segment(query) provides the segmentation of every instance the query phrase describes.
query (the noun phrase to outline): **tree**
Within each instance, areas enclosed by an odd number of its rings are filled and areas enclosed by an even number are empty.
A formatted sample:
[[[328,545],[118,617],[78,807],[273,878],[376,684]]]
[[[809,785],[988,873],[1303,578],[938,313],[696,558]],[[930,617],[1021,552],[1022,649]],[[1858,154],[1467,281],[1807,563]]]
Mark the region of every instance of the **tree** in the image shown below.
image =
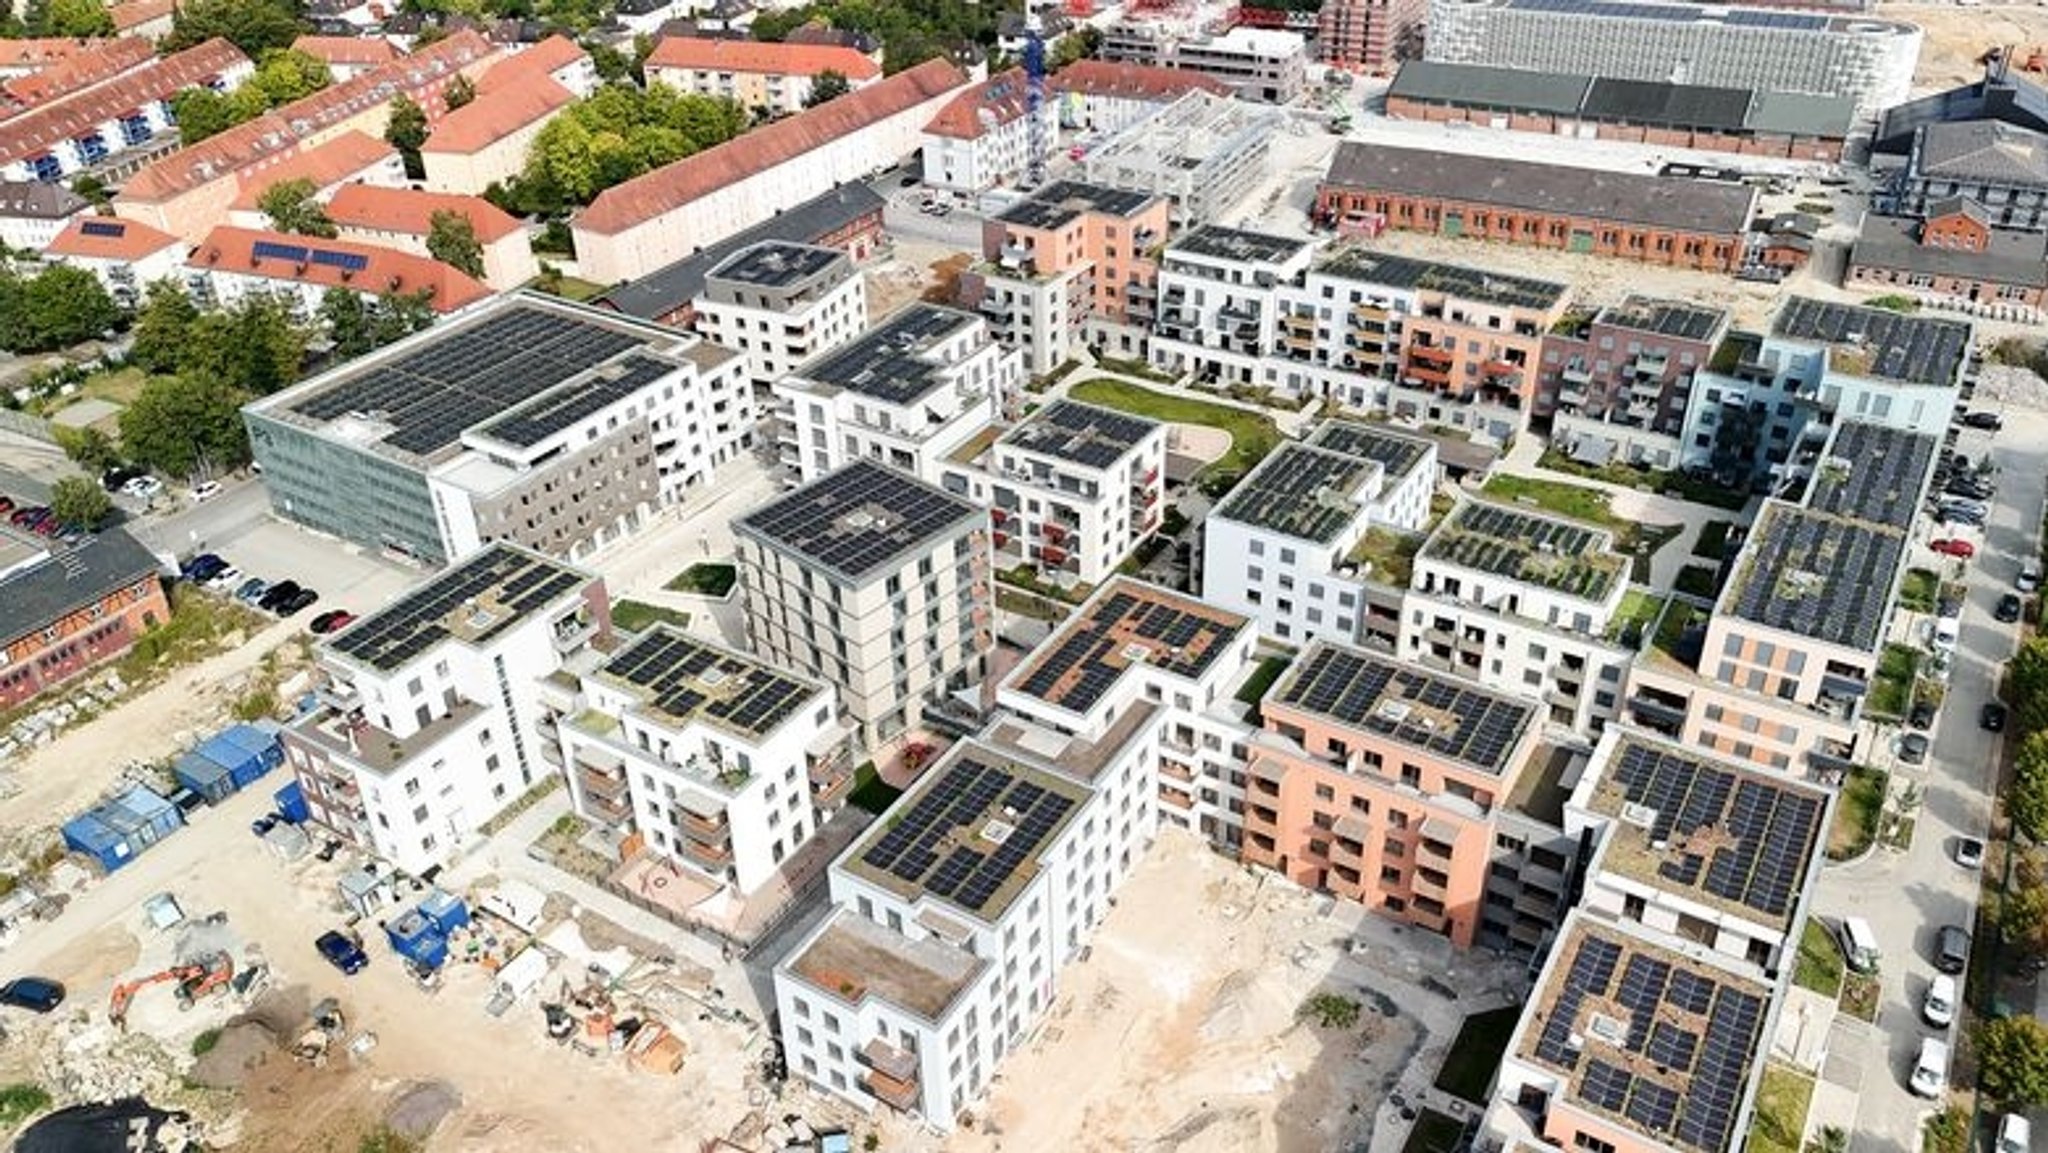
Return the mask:
[[[186,376],[153,377],[119,418],[123,442],[132,458],[170,476],[191,476],[203,467],[226,468],[243,464],[249,457],[248,442],[239,409],[248,397],[219,380]]]
[[[430,256],[481,280],[484,274],[481,244],[471,220],[463,214],[447,210],[435,210],[430,217],[430,229],[426,244]]]
[[[185,354],[191,327],[201,314],[187,292],[173,281],[159,280],[149,285],[133,329],[133,338],[128,355],[129,361],[152,373],[174,372]]]
[[[241,301],[234,309],[203,313],[192,327],[186,354],[180,359],[179,374],[221,382],[235,392],[263,397],[297,381],[304,358],[307,335],[293,320],[284,303],[268,296],[254,296]]]
[[[434,323],[436,316],[426,292],[422,291],[395,295],[387,294],[378,297],[372,314],[371,338],[375,347],[387,345],[415,332],[424,330]]]
[[[104,432],[93,426],[76,427],[57,425],[53,429],[57,442],[69,458],[93,474],[101,474],[119,462],[120,455],[113,442]]]
[[[2006,809],[2016,831],[2037,844],[2048,840],[2048,731],[2038,730],[2027,734],[2015,755],[2015,774],[2006,797]]]
[[[24,278],[10,268],[0,269],[0,349],[15,352],[40,352],[69,346],[97,336],[121,323],[122,313],[92,273],[69,265],[50,265],[31,278]]]
[[[333,238],[338,235],[338,230],[315,197],[318,188],[310,178],[297,178],[272,184],[259,196],[258,207],[271,221],[275,230],[323,238]]]
[[[2023,644],[2008,664],[2007,696],[2013,708],[2014,718],[2020,731],[2031,733],[2048,725],[2048,636],[2036,636]]]
[[[172,115],[176,122],[182,144],[189,146],[243,122],[242,109],[233,98],[205,87],[184,88],[173,95],[170,102]]]
[[[104,521],[112,507],[110,498],[100,485],[87,478],[71,476],[60,479],[52,486],[50,507],[60,521],[73,525],[96,527]]]
[[[2048,886],[2044,886],[2037,875],[2030,883],[2016,883],[2007,893],[1999,908],[1999,931],[2002,939],[2026,960],[2048,955]]]
[[[846,76],[835,70],[827,69],[819,73],[813,78],[811,90],[803,103],[806,108],[815,107],[847,94],[851,89]]]
[[[331,74],[325,62],[305,52],[289,48],[271,50],[264,55],[261,63],[249,82],[265,99],[269,107],[276,107],[293,102],[324,88],[331,82]]]
[[[36,36],[63,38],[78,38],[109,35],[116,30],[107,6],[98,0],[46,0],[31,9],[40,21],[32,20],[30,30]]]
[[[359,294],[347,288],[330,288],[324,293],[318,312],[320,319],[327,327],[328,335],[334,346],[334,355],[344,359],[352,359],[374,348],[369,318]]]
[[[1994,1100],[2011,1109],[2024,1109],[2048,1100],[2048,1027],[2031,1017],[2015,1016],[1986,1022],[1977,1031],[1978,1072],[1981,1086]]]
[[[399,150],[409,179],[418,180],[424,178],[421,150],[428,136],[428,123],[424,108],[401,93],[391,102],[385,140]]]
[[[458,73],[445,89],[443,95],[446,110],[452,112],[473,102],[477,95],[476,87],[473,81],[466,75]]]
[[[112,193],[102,179],[92,174],[82,174],[73,179],[70,185],[72,192],[96,206],[104,207],[111,201]]]
[[[749,126],[747,113],[736,101],[680,92],[660,84],[644,90],[625,84],[607,84],[548,123],[536,137],[521,175],[506,189],[517,211],[524,213],[554,212],[565,206],[587,204],[603,189],[737,136]]]
[[[1095,56],[1100,47],[1103,37],[1103,32],[1091,25],[1085,25],[1061,38],[1050,53],[1049,66],[1056,71],[1081,59]]]
[[[191,47],[216,37],[227,39],[253,59],[260,59],[267,50],[288,48],[304,30],[291,0],[188,0],[175,9],[173,30],[160,47],[165,53]]]

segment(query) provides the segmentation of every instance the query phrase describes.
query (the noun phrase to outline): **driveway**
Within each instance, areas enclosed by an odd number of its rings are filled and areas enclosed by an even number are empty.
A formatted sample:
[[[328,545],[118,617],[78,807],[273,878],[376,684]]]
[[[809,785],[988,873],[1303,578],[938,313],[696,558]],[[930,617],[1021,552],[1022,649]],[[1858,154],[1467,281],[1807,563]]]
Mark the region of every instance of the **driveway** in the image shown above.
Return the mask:
[[[1972,925],[1980,877],[1954,865],[1951,855],[1956,837],[1986,835],[1991,808],[1990,793],[2002,737],[1979,728],[1978,708],[1992,696],[2003,665],[2017,646],[2015,626],[1995,623],[1991,613],[1998,597],[2010,588],[2023,560],[2035,555],[2043,505],[2042,477],[2048,466],[2048,415],[2014,413],[1997,439],[1965,431],[1957,448],[1975,458],[1989,449],[2000,468],[2000,490],[1976,558],[1963,567],[1967,590],[1954,669],[1933,735],[1932,755],[1924,766],[1896,766],[1894,789],[1907,782],[1918,786],[1923,797],[1910,850],[1902,853],[1879,849],[1862,861],[1828,867],[1822,874],[1814,910],[1832,925],[1847,913],[1868,919],[1883,950],[1881,1007],[1873,1046],[1886,1060],[1866,1066],[1852,1144],[1853,1153],[1911,1153],[1919,1148],[1919,1128],[1933,1104],[1910,1094],[1904,1084],[1921,1039],[1934,1031],[1920,1022],[1918,1006],[1934,971],[1930,958],[1934,937],[1944,924]],[[1927,526],[1917,532],[1908,563],[1947,571],[1945,559],[1926,550]]]

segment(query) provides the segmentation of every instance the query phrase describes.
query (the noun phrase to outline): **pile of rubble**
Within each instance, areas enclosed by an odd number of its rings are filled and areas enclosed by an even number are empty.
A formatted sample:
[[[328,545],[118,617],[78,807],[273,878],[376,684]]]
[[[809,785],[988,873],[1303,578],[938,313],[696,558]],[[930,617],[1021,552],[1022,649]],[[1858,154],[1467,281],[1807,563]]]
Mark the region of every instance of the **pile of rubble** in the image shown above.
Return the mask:
[[[18,719],[0,735],[0,767],[34,747],[52,742],[66,727],[91,719],[123,700],[130,686],[115,672],[110,670],[88,682],[70,690],[60,699],[40,707]],[[0,777],[0,796],[19,787]]]
[[[2048,407],[2048,381],[2028,368],[1986,362],[1982,367],[1971,403],[1973,407],[2006,406],[2037,411]]]

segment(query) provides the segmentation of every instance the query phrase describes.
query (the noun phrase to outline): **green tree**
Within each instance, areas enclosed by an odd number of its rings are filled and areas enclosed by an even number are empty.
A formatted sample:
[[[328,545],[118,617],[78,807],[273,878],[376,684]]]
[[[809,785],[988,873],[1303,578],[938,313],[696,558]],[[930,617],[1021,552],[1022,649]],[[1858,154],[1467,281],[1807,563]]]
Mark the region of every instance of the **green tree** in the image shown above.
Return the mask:
[[[409,179],[417,180],[425,178],[421,150],[428,136],[428,123],[424,108],[401,93],[392,100],[385,136],[386,141],[399,150]]]
[[[2004,942],[2024,958],[2031,959],[2048,955],[2048,889],[2037,877],[2031,884],[2016,884],[2007,893],[1999,908],[1999,931]]]
[[[263,397],[297,381],[304,358],[307,334],[293,321],[284,303],[269,297],[249,297],[232,309],[203,313],[192,326],[185,356],[181,358],[179,374],[222,382],[234,392]]]
[[[633,61],[616,47],[604,44],[595,44],[587,47],[594,69],[601,80],[607,83],[621,82],[631,77]]]
[[[50,265],[32,278],[22,278],[10,268],[0,272],[0,349],[16,352],[40,352],[69,346],[97,336],[120,323],[123,315],[92,273],[70,265]]]
[[[427,328],[433,324],[436,316],[426,292],[422,291],[395,295],[386,294],[377,298],[372,316],[371,337],[375,346],[380,347]]]
[[[53,430],[58,444],[72,461],[96,475],[119,463],[120,455],[112,440],[102,430],[92,426],[76,427],[57,425]]]
[[[484,276],[482,246],[471,220],[463,214],[447,210],[437,210],[430,215],[430,229],[426,244],[431,256],[478,279]]]
[[[548,123],[536,137],[521,175],[505,191],[508,202],[519,213],[549,213],[569,205],[587,204],[603,189],[737,136],[749,126],[747,111],[734,101],[679,92],[659,84],[644,90],[625,84],[607,84]]]
[[[305,29],[291,0],[188,0],[175,10],[173,30],[160,47],[167,52],[194,46],[215,37],[226,38],[253,59],[260,59],[267,50],[288,48]]]
[[[90,528],[99,526],[111,511],[111,500],[101,486],[90,479],[74,476],[61,478],[52,486],[50,507],[61,522]]]
[[[466,75],[458,73],[456,77],[448,84],[443,93],[444,105],[447,111],[452,112],[471,103],[476,99],[477,91],[474,82]]]
[[[123,443],[132,458],[170,476],[191,476],[203,467],[228,468],[243,464],[249,457],[247,438],[239,410],[247,397],[220,380],[185,376],[152,377],[120,418]]]
[[[171,111],[177,125],[182,143],[189,146],[243,122],[242,109],[232,97],[204,87],[193,87],[180,90],[171,97]]]
[[[190,331],[200,314],[188,293],[173,281],[159,280],[149,285],[134,325],[128,360],[151,373],[168,373],[176,370],[186,352]]]
[[[73,179],[70,186],[73,193],[95,205],[105,207],[111,200],[112,193],[103,180],[91,174],[83,174]]]
[[[47,0],[37,7],[42,18],[42,28],[34,30],[34,35],[64,38],[77,38],[110,35],[116,30],[107,6],[98,0]]]
[[[300,99],[328,86],[331,80],[331,74],[325,62],[303,51],[287,48],[271,50],[265,54],[259,67],[249,82],[264,98],[270,107],[278,107]]]
[[[850,85],[845,75],[835,70],[827,69],[819,73],[813,78],[811,90],[803,103],[806,108],[814,107],[847,94],[850,90]]]
[[[2048,635],[2037,635],[2022,645],[2007,666],[2007,698],[2011,703],[2018,730],[2031,733],[2048,725]]]
[[[1055,70],[1063,68],[1081,59],[1095,56],[1099,50],[1103,37],[1100,30],[1091,25],[1084,26],[1061,38],[1049,55],[1049,66]]]
[[[2016,831],[2037,844],[2048,840],[2048,730],[2035,730],[2027,734],[2016,751],[2014,777],[2006,797],[2006,809]]]
[[[349,289],[336,287],[328,289],[323,295],[318,314],[327,328],[329,339],[333,342],[335,355],[344,359],[352,359],[374,348],[369,317],[359,294]]]
[[[1993,1099],[2009,1109],[2024,1109],[2048,1100],[2048,1027],[2032,1017],[2015,1016],[1986,1022],[1977,1031],[1977,1054],[1980,1085]]]
[[[338,230],[315,197],[318,188],[310,178],[297,178],[276,183],[263,191],[258,198],[258,207],[271,221],[275,230],[323,238],[332,238],[338,235]]]

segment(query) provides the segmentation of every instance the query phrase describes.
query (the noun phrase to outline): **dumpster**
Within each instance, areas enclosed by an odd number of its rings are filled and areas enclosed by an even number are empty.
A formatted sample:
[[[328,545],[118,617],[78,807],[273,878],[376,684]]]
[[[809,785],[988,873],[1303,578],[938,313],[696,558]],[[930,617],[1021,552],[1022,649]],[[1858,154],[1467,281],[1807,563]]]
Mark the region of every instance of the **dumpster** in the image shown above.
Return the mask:
[[[173,765],[173,773],[179,783],[200,797],[210,805],[221,803],[238,790],[238,786],[229,768],[196,753],[185,753]]]
[[[385,930],[391,946],[395,952],[428,968],[438,968],[445,961],[447,954],[447,941],[431,920],[418,910],[413,910],[386,924]]]
[[[299,782],[295,780],[279,789],[274,793],[274,802],[277,811],[287,823],[297,825],[306,823],[310,817],[310,810]]]

